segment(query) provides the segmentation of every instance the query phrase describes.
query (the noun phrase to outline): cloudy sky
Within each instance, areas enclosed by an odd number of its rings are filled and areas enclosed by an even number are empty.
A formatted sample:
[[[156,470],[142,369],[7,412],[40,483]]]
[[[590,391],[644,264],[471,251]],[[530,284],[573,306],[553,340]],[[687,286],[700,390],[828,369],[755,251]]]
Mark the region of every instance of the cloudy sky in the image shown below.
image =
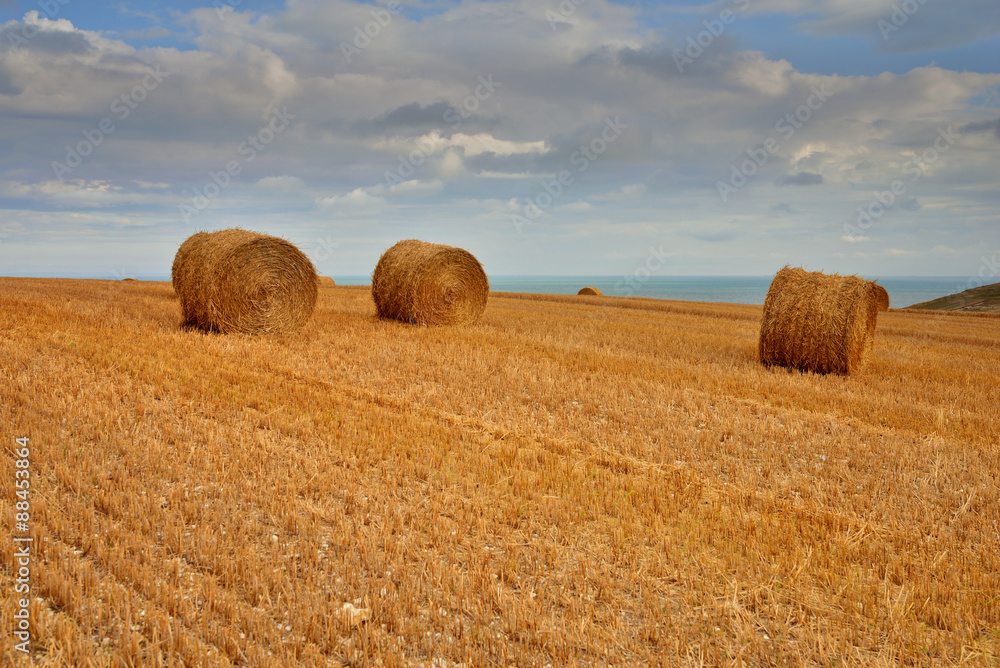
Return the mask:
[[[868,275],[974,276],[1000,249],[1000,4],[995,0],[744,0],[657,2],[593,0],[412,0],[158,1],[0,0],[0,275],[167,276],[176,247],[193,232],[237,226],[285,237],[307,252],[323,274],[369,275],[383,249],[408,237],[460,246],[474,252],[491,275],[625,275],[655,252],[671,254],[661,274],[768,275],[787,263],[812,269]]]

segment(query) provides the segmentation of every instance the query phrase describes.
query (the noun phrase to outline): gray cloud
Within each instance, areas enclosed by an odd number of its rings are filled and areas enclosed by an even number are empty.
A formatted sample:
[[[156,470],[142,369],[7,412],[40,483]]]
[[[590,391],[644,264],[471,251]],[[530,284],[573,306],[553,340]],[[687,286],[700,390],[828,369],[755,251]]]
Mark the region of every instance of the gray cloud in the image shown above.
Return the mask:
[[[487,118],[446,102],[442,101],[425,105],[415,102],[400,106],[372,119],[359,121],[353,125],[353,129],[364,134],[421,134],[431,131],[437,130],[446,135],[450,135],[453,130],[468,133],[488,130],[496,128],[502,123],[497,117]]]
[[[0,26],[0,53],[16,47],[30,53],[43,54],[54,56],[81,56],[93,51],[94,47],[90,38],[85,33],[47,30],[39,30],[34,33],[26,33],[32,36],[26,40],[22,22],[12,21]]]
[[[424,106],[417,102],[413,102],[394,109],[373,119],[356,123],[355,128],[361,132],[379,134],[403,131],[425,131],[442,128],[445,124],[444,117],[451,106],[448,102],[440,102]]]
[[[961,132],[966,133],[981,133],[992,132],[1000,140],[1000,118],[990,121],[975,122],[967,124],[961,128]]]
[[[600,62],[611,58],[622,67],[639,69],[659,78],[670,79],[682,76],[718,76],[723,74],[731,67],[734,55],[738,50],[739,41],[726,33],[715,39],[709,48],[693,58],[686,56],[685,50],[688,46],[681,42],[658,43],[639,48],[626,47],[616,50],[606,47],[590,53],[582,60],[581,64]]]
[[[729,241],[737,237],[739,232],[739,228],[735,220],[724,224],[706,224],[688,230],[688,235],[698,240],[713,243],[719,243]]]
[[[872,39],[879,51],[890,53],[911,53],[931,51],[980,42],[1000,35],[1000,5],[993,0],[952,0],[946,3],[923,0],[859,3],[852,0],[758,0],[748,9],[752,13],[789,13],[807,17],[801,25],[804,30],[820,35],[855,35]]]
[[[22,88],[14,84],[9,71],[0,62],[0,95],[11,95],[9,96],[19,95],[23,90]]]
[[[779,181],[780,185],[806,186],[819,185],[825,182],[821,174],[809,172],[800,172],[784,176]]]
[[[554,162],[551,158],[543,160],[536,154],[528,154],[498,155],[493,152],[486,152],[466,159],[465,164],[472,172],[490,172],[514,174],[537,173],[547,172],[550,164],[542,164]]]

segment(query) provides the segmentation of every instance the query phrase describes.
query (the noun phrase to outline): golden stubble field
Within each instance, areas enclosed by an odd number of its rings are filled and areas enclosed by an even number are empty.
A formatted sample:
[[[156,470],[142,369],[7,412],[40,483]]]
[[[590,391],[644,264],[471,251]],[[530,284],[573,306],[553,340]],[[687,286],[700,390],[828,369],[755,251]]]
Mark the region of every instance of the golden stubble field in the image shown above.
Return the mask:
[[[14,438],[31,438],[32,654],[29,662],[3,643],[4,665],[131,666],[304,666],[995,665],[1000,650],[1000,317],[893,311],[880,316],[875,344],[861,373],[847,379],[764,369],[755,361],[760,307],[602,298],[493,295],[478,326],[432,330],[377,320],[367,289],[323,288],[314,319],[295,336],[213,336],[179,328],[179,306],[168,283],[0,279],[0,408],[2,531],[14,535]],[[14,627],[14,544],[1,542],[0,626],[6,639]]]

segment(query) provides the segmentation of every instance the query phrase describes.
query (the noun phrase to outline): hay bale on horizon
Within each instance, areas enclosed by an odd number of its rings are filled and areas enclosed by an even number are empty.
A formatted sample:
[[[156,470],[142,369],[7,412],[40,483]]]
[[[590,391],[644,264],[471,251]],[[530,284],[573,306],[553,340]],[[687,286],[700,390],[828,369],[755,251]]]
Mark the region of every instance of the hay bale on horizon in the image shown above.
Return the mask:
[[[181,303],[185,325],[226,333],[238,332],[252,334],[294,331],[302,327],[312,314],[317,298],[317,275],[311,262],[299,249],[286,240],[241,229],[229,229],[224,231],[195,233],[178,248],[172,267],[172,283]]]
[[[762,363],[821,373],[851,374],[860,367],[875,330],[878,312],[888,305],[888,294],[875,283],[855,276],[830,275],[787,266],[777,273],[770,287],[764,304],[759,343],[759,355]]]
[[[336,285],[335,280],[328,276],[319,276],[318,279],[319,283],[319,287],[335,287]]]
[[[485,309],[489,291],[488,279],[479,261],[471,254],[463,249],[415,240],[403,240],[385,251],[379,260],[373,274],[371,290],[379,317],[393,319],[420,325],[454,325],[471,324],[477,321]]]
[[[599,296],[603,296],[602,292],[599,288],[593,287],[584,287],[578,291],[577,295]]]

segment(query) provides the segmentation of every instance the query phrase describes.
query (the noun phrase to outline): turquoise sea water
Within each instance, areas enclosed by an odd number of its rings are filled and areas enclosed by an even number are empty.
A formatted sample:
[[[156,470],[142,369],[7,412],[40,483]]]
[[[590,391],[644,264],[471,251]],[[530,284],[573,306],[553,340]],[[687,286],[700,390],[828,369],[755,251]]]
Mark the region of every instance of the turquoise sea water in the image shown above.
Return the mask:
[[[620,276],[490,276],[490,290],[499,291],[550,294],[576,294],[579,289],[586,286],[598,287],[606,296],[630,296],[677,300],[753,304],[763,304],[772,276],[718,276],[692,277],[653,276],[642,282],[633,277],[630,282]],[[875,280],[889,292],[892,308],[901,308],[958,292],[967,289],[966,278],[954,277],[865,277]],[[339,285],[370,284],[369,276],[333,276]]]

